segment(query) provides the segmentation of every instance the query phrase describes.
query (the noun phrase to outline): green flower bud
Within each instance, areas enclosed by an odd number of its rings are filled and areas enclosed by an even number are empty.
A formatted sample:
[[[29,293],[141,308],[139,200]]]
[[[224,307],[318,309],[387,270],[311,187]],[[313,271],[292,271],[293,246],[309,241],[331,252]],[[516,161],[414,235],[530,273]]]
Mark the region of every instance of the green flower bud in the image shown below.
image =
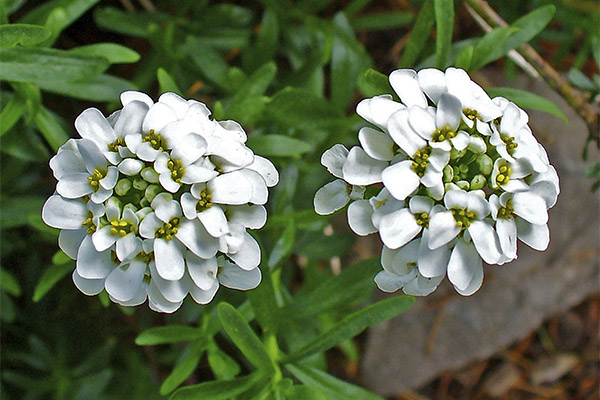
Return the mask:
[[[491,173],[493,166],[493,162],[491,158],[487,155],[485,154],[481,154],[476,158],[476,163],[478,167],[479,172],[484,175],[488,175]]]
[[[123,178],[118,181],[114,189],[114,191],[117,195],[121,196],[125,196],[132,186],[132,184],[130,180],[126,178]]]
[[[467,149],[466,149],[459,151],[454,148],[452,148],[450,153],[450,157],[452,160],[457,159],[463,157],[466,153]]]
[[[159,181],[159,174],[151,167],[145,167],[140,173],[140,174],[145,181],[152,183],[158,183]]]
[[[456,185],[461,189],[466,191],[470,190],[470,186],[469,182],[464,180],[461,180],[457,182],[456,181]]]
[[[466,174],[469,170],[469,166],[466,164],[460,164],[459,166],[459,170],[462,174]]]
[[[448,165],[443,169],[443,182],[446,183],[450,182],[453,180],[454,176],[454,170],[452,166]]]
[[[485,186],[487,181],[484,175],[480,174],[474,176],[471,180],[470,185],[470,189],[474,190],[481,189]]]
[[[149,183],[145,180],[139,177],[136,177],[133,182],[133,187],[138,190],[143,190],[147,188],[148,184]]]
[[[144,197],[151,203],[155,196],[162,192],[163,192],[163,190],[160,185],[157,185],[153,184],[148,186],[145,190]]]

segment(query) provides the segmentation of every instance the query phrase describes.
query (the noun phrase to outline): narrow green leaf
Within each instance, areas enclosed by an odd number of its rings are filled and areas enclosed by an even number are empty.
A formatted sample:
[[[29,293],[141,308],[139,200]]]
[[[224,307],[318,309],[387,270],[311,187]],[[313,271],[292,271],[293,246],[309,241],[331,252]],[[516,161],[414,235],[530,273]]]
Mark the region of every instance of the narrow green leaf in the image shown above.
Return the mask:
[[[163,382],[160,388],[160,394],[165,395],[172,392],[174,390],[189,377],[196,368],[200,361],[200,359],[206,348],[205,341],[201,340],[192,343],[186,348],[181,356],[178,360],[173,370]]]
[[[0,68],[2,72],[0,79],[7,81],[45,83],[58,79],[69,80],[88,78],[98,75],[108,68],[109,64],[105,58],[99,57],[88,57],[72,55],[67,51],[53,49],[31,48],[0,49]]]
[[[286,136],[274,134],[268,134],[266,135],[253,135],[248,138],[247,145],[257,154],[268,157],[297,157],[312,150],[310,144],[298,139]]]
[[[469,71],[472,60],[475,47],[472,45],[463,47],[458,53],[454,65],[456,68],[460,68]]]
[[[247,292],[246,296],[252,307],[256,320],[264,332],[274,335],[279,330],[279,320],[277,312],[277,301],[272,274],[272,271],[268,268],[263,268],[262,273],[263,277],[260,285],[256,288]]]
[[[394,29],[408,24],[412,22],[413,18],[412,14],[404,12],[392,12],[386,11],[384,12],[377,12],[359,16],[353,17],[350,20],[350,25],[357,30],[379,30]]]
[[[345,123],[345,119],[339,110],[331,105],[327,100],[306,89],[286,88],[275,94],[268,105],[265,110],[265,118],[283,125],[308,130],[312,130],[338,126]]]
[[[317,386],[299,385],[294,385],[292,389],[285,392],[285,398],[291,400],[331,400],[331,398],[327,392],[323,389]]]
[[[476,70],[493,61],[499,57],[496,56],[497,52],[497,49],[505,44],[511,35],[517,31],[517,28],[511,27],[507,27],[503,28],[496,28],[486,34],[479,40],[475,46],[470,65],[470,70]]]
[[[57,151],[59,147],[63,145],[70,137],[64,128],[59,116],[42,106],[35,115],[34,122],[48,143],[54,151]]]
[[[551,101],[545,98],[527,91],[511,88],[491,88],[486,90],[491,97],[501,96],[506,98],[521,107],[545,112],[556,116],[562,119],[565,124],[569,122],[565,114]]]
[[[197,385],[186,386],[178,390],[169,397],[169,400],[228,400],[250,389],[254,384],[260,380],[261,376],[258,374],[254,374],[231,380],[213,381],[204,382]]]
[[[16,124],[23,114],[26,108],[26,104],[24,100],[18,95],[12,95],[0,114],[0,136],[4,135],[7,132]]]
[[[318,388],[328,393],[333,399],[348,400],[384,400],[384,399],[360,387],[356,386],[334,377],[318,369],[297,364],[287,364],[286,369],[296,377],[296,378],[309,387]]]
[[[264,95],[266,91],[274,79],[277,72],[277,68],[274,62],[270,61],[263,65],[248,77],[244,79],[243,83],[236,91],[230,103],[226,109],[226,115],[231,119],[242,122],[252,122],[255,116],[262,111],[268,99]]]
[[[191,59],[193,63],[206,80],[216,85],[225,90],[231,90],[228,73],[229,66],[218,52],[199,37],[188,36],[182,49]]]
[[[44,82],[38,82],[39,87],[43,90],[75,98],[84,100],[101,102],[118,100],[121,93],[130,90],[136,90],[136,87],[131,82],[119,77],[103,74],[89,79],[72,81],[67,82],[58,80],[52,80]]]
[[[10,48],[19,44],[23,46],[29,46],[37,44],[44,41],[50,36],[51,32],[42,26],[26,24],[9,24],[7,25],[0,25],[0,48]]]
[[[65,253],[61,250],[59,250],[53,255],[52,259],[52,263],[55,265],[63,265],[73,260]]]
[[[579,70],[572,68],[568,73],[568,77],[570,81],[573,85],[585,90],[590,91],[594,91],[599,89],[592,80],[587,77],[584,73]],[[1,130],[1,123],[0,128]],[[0,117],[1,119],[1,114]]]
[[[273,361],[266,352],[263,344],[242,316],[234,307],[227,303],[222,302],[217,307],[219,319],[220,319],[224,329],[232,341],[252,364],[257,368],[273,372],[275,371],[275,366]]]
[[[13,296],[21,296],[21,288],[18,282],[14,276],[9,272],[2,268],[0,268],[0,290],[1,290]]]
[[[436,65],[438,69],[443,69],[447,66],[452,40],[454,20],[454,0],[434,0],[434,6],[436,26]]]
[[[259,32],[253,45],[251,50],[243,53],[243,61],[247,70],[253,71],[273,59],[278,48],[279,35],[280,29],[278,15],[273,9],[269,7],[265,11],[262,18]]]
[[[140,60],[140,54],[133,50],[121,45],[114,43],[96,43],[94,44],[82,46],[71,49],[68,52],[72,54],[87,56],[94,56],[106,58],[110,64],[115,64],[134,63]]]
[[[74,267],[74,263],[66,263],[68,264],[56,265],[52,265],[45,270],[42,276],[38,282],[34,290],[33,296],[32,298],[33,302],[39,302],[55,285],[57,283],[67,275],[73,271]]]
[[[0,214],[0,228],[5,229],[24,225],[28,224],[29,216],[35,214],[39,214],[41,210],[45,200],[43,197],[31,195],[24,195],[20,196],[2,197],[0,200],[2,211]]]
[[[370,4],[373,0],[352,0],[345,6],[344,10],[343,10],[346,15],[352,15],[357,13],[364,8]]]
[[[430,37],[431,28],[433,27],[435,15],[434,14],[433,0],[425,0],[418,14],[405,49],[399,66],[402,68],[409,68],[414,67],[418,58]]]
[[[597,68],[600,68],[600,35],[595,35],[590,39],[591,43],[592,53]]]
[[[51,47],[56,41],[67,23],[67,11],[63,8],[56,8],[50,12],[43,26],[51,32],[51,34],[49,38],[39,45],[39,47]]]
[[[233,379],[240,373],[241,369],[237,362],[224,352],[214,343],[208,348],[207,357],[209,365],[215,377],[219,380],[226,380]]]
[[[169,92],[173,92],[182,95],[183,93],[179,88],[173,77],[165,70],[162,68],[158,68],[157,73],[157,79],[159,84],[160,92],[162,93]]]
[[[50,14],[55,10],[60,8],[64,9],[66,16],[64,23],[61,29],[62,30],[71,24],[101,0],[53,0],[51,1],[46,1],[26,14],[19,22],[40,25],[44,25],[46,22]]]
[[[148,346],[162,344],[175,343],[187,341],[193,341],[203,337],[203,332],[200,328],[181,325],[168,325],[148,329],[144,331],[135,338],[135,343],[140,346]]]
[[[159,13],[129,13],[123,10],[112,7],[105,7],[94,10],[94,19],[97,25],[108,30],[129,36],[140,37],[148,37],[150,33],[150,27],[156,23],[160,23],[162,18],[157,18]]]
[[[282,317],[305,318],[317,315],[332,309],[348,305],[363,293],[371,293],[375,287],[373,280],[374,275],[381,269],[379,257],[361,261],[343,270],[339,275],[333,276],[327,279],[311,291],[299,296],[290,304],[281,310]]]
[[[387,94],[393,94],[395,93],[390,84],[387,76],[373,69],[368,69],[363,75],[360,84],[360,88],[361,92],[364,96],[371,97],[378,95]]]
[[[268,259],[268,266],[272,269],[288,256],[292,251],[294,247],[295,241],[295,234],[296,230],[295,225],[292,221],[284,230],[282,234],[275,243],[271,252]]]
[[[296,245],[296,252],[307,257],[312,260],[329,260],[334,257],[343,255],[350,251],[356,242],[356,236],[349,233],[341,233],[328,236],[324,235],[321,231],[316,232],[312,232],[304,236]]]
[[[369,326],[375,325],[388,320],[400,314],[410,307],[414,302],[414,297],[400,296],[383,300],[371,305],[351,314],[344,318],[335,326],[286,358],[283,362],[292,362],[313,354],[322,352],[331,348],[357,335]]]
[[[498,47],[496,52],[492,58],[496,59],[508,53],[508,51],[528,42],[540,33],[552,19],[557,11],[554,5],[546,5],[535,10],[520,18],[509,26],[516,29],[516,32],[512,35],[508,39],[503,45]]]

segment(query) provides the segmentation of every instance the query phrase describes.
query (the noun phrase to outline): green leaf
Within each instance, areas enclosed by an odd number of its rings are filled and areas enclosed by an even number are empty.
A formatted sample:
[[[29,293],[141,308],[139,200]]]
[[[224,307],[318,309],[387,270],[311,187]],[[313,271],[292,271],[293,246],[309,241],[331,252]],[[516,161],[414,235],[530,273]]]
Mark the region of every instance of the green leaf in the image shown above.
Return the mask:
[[[285,391],[285,398],[291,400],[331,400],[331,398],[327,392],[321,388],[317,386],[300,385],[295,385],[291,390]]]
[[[159,84],[160,92],[162,93],[169,92],[173,92],[182,96],[183,92],[179,88],[174,79],[167,71],[162,68],[158,68],[157,73],[157,79]]]
[[[4,135],[7,132],[16,124],[23,114],[26,108],[26,102],[17,94],[13,94],[10,98],[0,114],[0,136]]]
[[[11,228],[28,224],[29,218],[30,215],[39,214],[41,210],[45,200],[43,197],[31,195],[23,195],[21,196],[2,197],[0,202],[1,202],[2,213],[0,213],[0,228],[4,229]]]
[[[360,88],[361,92],[364,96],[371,97],[378,95],[385,94],[391,94],[395,93],[390,84],[387,76],[373,69],[368,69],[363,75],[360,84]]]
[[[571,83],[576,86],[582,89],[589,91],[595,91],[599,89],[595,84],[595,83],[579,70],[572,68],[568,73],[568,77]],[[0,117],[1,119],[1,114]]]
[[[335,326],[309,343],[285,358],[284,362],[292,362],[306,357],[313,354],[322,352],[331,348],[357,335],[369,326],[375,325],[388,320],[400,314],[410,307],[414,302],[414,298],[406,296],[399,296],[380,301],[351,314],[344,318]]]
[[[21,288],[18,282],[14,276],[9,272],[2,268],[0,268],[0,290],[1,290],[13,296],[21,296]]]
[[[528,42],[541,32],[552,19],[556,12],[556,8],[552,5],[546,5],[535,10],[520,18],[509,26],[517,30],[503,45],[498,47],[497,51],[491,59],[496,59],[508,53],[508,51]]]
[[[199,363],[202,355],[206,348],[205,341],[201,340],[192,343],[187,347],[177,362],[173,370],[166,379],[165,379],[160,388],[160,394],[165,395],[172,392],[174,390],[190,376]]]
[[[311,151],[311,145],[301,140],[286,136],[274,134],[268,134],[266,135],[253,135],[248,138],[247,145],[257,154],[268,157],[299,157],[300,155]]]
[[[273,59],[278,48],[279,34],[280,29],[278,15],[271,8],[267,8],[264,13],[261,22],[260,29],[253,46],[251,50],[243,53],[243,57],[244,64],[248,70],[252,71]]]
[[[436,65],[438,69],[443,69],[447,66],[452,40],[454,20],[454,0],[434,0],[434,6],[436,26]]]
[[[67,275],[73,271],[74,267],[74,263],[66,263],[68,264],[56,265],[52,265],[45,270],[42,276],[38,282],[34,290],[33,296],[32,298],[33,302],[39,302],[55,285],[57,283]]]
[[[260,285],[256,288],[247,292],[246,295],[254,313],[257,322],[265,333],[274,334],[278,331],[279,325],[279,320],[277,312],[277,307],[278,307],[273,280],[272,271],[267,268],[263,268],[262,273],[263,277]]]
[[[29,46],[37,44],[44,41],[50,36],[51,32],[47,29],[41,26],[26,24],[11,24],[7,25],[0,25],[0,48],[10,48],[19,44],[23,46]]]
[[[469,45],[464,47],[458,52],[454,65],[456,68],[460,68],[465,70],[469,70],[472,60],[475,47],[473,45]]]
[[[193,63],[206,80],[218,86],[222,89],[227,91],[230,87],[229,77],[227,73],[229,68],[228,64],[224,61],[221,55],[212,47],[207,44],[200,37],[188,36],[182,48],[183,52],[187,54],[191,59]]]
[[[350,25],[357,30],[379,30],[394,29],[408,24],[412,22],[413,18],[412,14],[404,12],[394,12],[387,11],[383,12],[377,12],[350,18]]]
[[[370,4],[373,0],[352,0],[345,6],[344,10],[343,10],[346,15],[352,15],[357,13],[364,8]]]
[[[331,100],[332,104],[344,112],[353,96],[357,86],[359,78],[370,65],[370,59],[363,46],[358,42],[350,25],[344,13],[338,12],[333,19],[334,33],[331,60]]]
[[[187,341],[193,341],[203,337],[203,332],[200,328],[181,325],[168,325],[148,329],[139,334],[135,339],[135,343],[140,346],[148,346],[162,344],[175,343]]]
[[[295,298],[293,302],[281,310],[281,317],[305,318],[317,315],[335,308],[345,306],[349,304],[363,293],[371,293],[375,287],[373,280],[374,275],[381,269],[379,257],[361,261],[343,270],[339,275],[333,276],[325,280],[318,286],[310,291]]]
[[[84,100],[101,102],[108,101],[114,101],[118,100],[121,93],[130,90],[136,90],[136,86],[124,79],[111,75],[103,74],[89,79],[64,82],[66,81],[53,80],[45,82],[38,82],[39,87],[43,90],[75,98]]]
[[[282,261],[289,256],[292,251],[294,247],[295,241],[295,234],[296,230],[295,225],[292,221],[284,230],[280,237],[276,241],[270,254],[268,260],[268,266],[272,269],[276,266]]]
[[[469,69],[472,70],[476,70],[500,57],[497,56],[498,48],[503,46],[509,38],[517,29],[513,27],[506,27],[504,28],[496,28],[486,34],[479,40],[475,46]]]
[[[248,78],[244,79],[244,83],[237,89],[230,103],[226,109],[226,115],[231,119],[242,122],[251,122],[255,116],[262,111],[267,100],[267,98],[263,96],[266,91],[276,76],[277,70],[275,63],[271,61],[263,65],[254,72]]]
[[[545,98],[527,91],[511,88],[491,88],[486,90],[491,97],[495,97],[499,96],[504,97],[521,107],[545,112],[556,116],[562,119],[565,124],[568,124],[568,120],[565,114],[551,101]]]
[[[40,25],[44,25],[52,12],[57,9],[64,9],[66,17],[62,26],[61,31],[78,19],[87,11],[101,0],[53,0],[51,1],[47,1],[32,10],[19,20],[19,22]]]
[[[239,312],[234,307],[227,303],[222,302],[217,307],[219,317],[224,329],[232,341],[244,355],[255,367],[272,372],[275,372],[275,365],[265,350],[264,346],[252,329]]]
[[[270,102],[265,109],[265,118],[283,125],[308,130],[316,130],[329,127],[336,127],[346,122],[339,110],[331,105],[327,100],[305,89],[289,88],[285,88],[274,95]]]
[[[287,364],[286,369],[296,377],[296,378],[309,387],[317,388],[327,392],[333,399],[348,400],[384,400],[384,399],[360,387],[356,386],[334,377],[321,370],[314,368],[296,364]]]
[[[134,63],[140,60],[140,54],[133,50],[121,45],[114,43],[97,43],[78,47],[68,50],[69,53],[77,55],[103,57],[107,59],[110,64],[115,64]]]
[[[55,265],[63,265],[73,260],[65,253],[61,250],[59,250],[53,255],[52,259],[52,263]]]
[[[149,35],[151,26],[161,21],[161,18],[157,18],[157,13],[129,13],[113,7],[107,7],[96,9],[94,13],[94,20],[100,27],[129,36],[140,37],[148,37]]]
[[[299,240],[296,246],[297,253],[305,256],[312,260],[330,260],[332,257],[341,256],[349,251],[356,242],[356,236],[349,233],[343,233],[326,236],[321,232],[314,232],[305,236],[306,240]]]
[[[0,49],[0,68],[2,72],[0,79],[8,81],[43,83],[49,83],[58,79],[63,80],[71,80],[87,78],[99,75],[108,68],[109,64],[105,58],[72,55],[67,51],[53,49],[33,48]]]
[[[402,68],[412,68],[423,50],[430,37],[430,32],[434,22],[434,13],[433,0],[425,0],[418,14],[405,49],[399,66]]]
[[[207,357],[209,365],[215,376],[218,380],[225,380],[232,379],[240,373],[241,369],[237,362],[219,348],[214,343],[208,348]]]
[[[200,384],[183,387],[172,394],[169,400],[228,400],[250,389],[254,384],[260,380],[261,377],[258,373],[230,380],[212,381],[204,382]]]
[[[54,151],[57,151],[59,147],[63,145],[70,137],[64,128],[59,116],[42,106],[35,115],[34,122],[48,143]]]

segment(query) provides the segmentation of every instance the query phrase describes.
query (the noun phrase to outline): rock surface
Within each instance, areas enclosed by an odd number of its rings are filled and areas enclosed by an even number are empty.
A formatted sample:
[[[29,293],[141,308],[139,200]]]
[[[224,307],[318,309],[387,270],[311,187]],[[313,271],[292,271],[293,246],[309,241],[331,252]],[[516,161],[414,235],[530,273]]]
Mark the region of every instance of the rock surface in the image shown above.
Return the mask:
[[[446,281],[432,296],[417,299],[416,304],[401,316],[370,329],[361,367],[365,385],[381,395],[390,396],[421,386],[444,370],[457,369],[473,361],[484,359],[526,335],[538,327],[546,317],[568,309],[599,289],[599,271],[600,263],[599,236],[600,204],[598,193],[590,193],[592,181],[584,176],[584,167],[598,160],[598,151],[590,145],[590,163],[583,162],[581,156],[587,133],[586,125],[559,97],[542,83],[524,78],[517,87],[537,93],[553,101],[561,107],[571,122],[566,126],[559,118],[540,112],[529,112],[531,128],[538,139],[546,147],[551,162],[557,170],[560,178],[561,192],[557,204],[549,212],[551,242],[547,252],[536,252],[519,241],[518,259],[503,266],[484,266],[484,283],[480,291],[470,297],[460,297]]]

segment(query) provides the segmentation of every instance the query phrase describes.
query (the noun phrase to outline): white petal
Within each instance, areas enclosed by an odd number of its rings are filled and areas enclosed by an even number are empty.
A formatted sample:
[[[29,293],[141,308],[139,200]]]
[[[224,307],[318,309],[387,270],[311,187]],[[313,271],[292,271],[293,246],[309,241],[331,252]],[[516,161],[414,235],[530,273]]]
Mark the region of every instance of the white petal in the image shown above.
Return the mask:
[[[482,270],[482,262],[477,251],[472,243],[468,243],[463,240],[459,240],[456,244],[451,254],[448,264],[447,276],[450,281],[458,290],[463,290],[467,289],[475,276],[478,270]]]
[[[195,134],[188,134],[179,140],[171,153],[172,158],[181,160],[182,164],[186,166],[199,159],[205,153],[207,146],[207,142],[202,136]]]
[[[402,209],[386,215],[381,221],[379,225],[380,235],[383,242],[386,246],[392,249],[396,249],[404,245],[418,235],[421,230],[421,226],[417,224],[416,220],[412,213],[407,209]]]
[[[412,169],[412,161],[406,160],[390,166],[384,169],[381,175],[384,185],[389,191],[393,197],[399,200],[404,200],[418,188],[420,183],[420,178]]]
[[[384,292],[392,293],[400,289],[403,285],[407,283],[405,277],[386,271],[381,271],[375,276],[374,280],[379,289]],[[414,279],[414,277],[411,278]]]
[[[154,240],[154,251],[156,267],[158,273],[164,280],[179,280],[184,276],[185,269],[182,246],[175,240],[166,240],[158,238]]]
[[[186,100],[176,94],[172,92],[166,92],[159,97],[158,101],[167,105],[171,107],[175,113],[178,119],[182,119],[185,115],[189,106]]]
[[[547,223],[548,219],[547,208],[546,210],[547,204],[543,198],[531,192],[516,192],[512,198],[512,204],[514,208],[514,213],[532,224],[543,225]]]
[[[77,253],[83,239],[87,236],[86,229],[80,229],[76,230],[61,230],[59,234],[58,242],[59,246],[64,253],[68,255],[71,259],[75,260],[77,256]]]
[[[56,190],[60,195],[66,198],[73,199],[80,198],[93,192],[93,189],[88,179],[89,173],[70,173],[62,176],[58,183],[57,182]]]
[[[495,264],[501,259],[501,251],[499,241],[495,231],[489,223],[482,221],[474,221],[467,229],[478,252],[485,262],[489,264]]]
[[[92,238],[90,236],[86,236],[80,245],[77,256],[77,271],[80,276],[87,279],[104,279],[117,266],[112,260],[111,251],[98,252],[95,248],[92,242]]]
[[[433,250],[438,248],[448,243],[460,233],[461,229],[456,223],[451,211],[438,212],[430,218],[429,227],[429,238],[428,247]]]
[[[137,101],[132,101],[125,105],[121,111],[114,128],[116,134],[121,137],[134,134],[138,134],[142,132],[142,124],[149,107],[145,102]]]
[[[101,112],[95,108],[88,108],[77,117],[75,121],[75,127],[82,138],[91,140],[103,151],[108,151],[107,145],[116,139],[116,135],[110,124]]]
[[[116,255],[119,260],[124,261],[137,254],[141,249],[141,239],[136,236],[135,233],[130,233],[125,236],[118,239],[116,243]]]
[[[401,109],[405,108],[404,105],[393,100],[391,95],[382,95],[371,98],[362,100],[357,106],[356,113],[369,122],[381,127],[385,128],[389,119],[392,114]]]
[[[481,191],[472,191],[468,193],[468,198],[467,209],[476,213],[478,219],[482,219],[490,213],[490,208],[489,204],[485,199],[485,195],[481,196],[475,193],[481,193]]]
[[[61,148],[57,154],[51,158],[49,164],[53,172],[54,177],[58,180],[62,179],[63,176],[74,172],[82,172],[86,171],[85,165],[80,155],[74,151],[69,150]]]
[[[331,214],[345,206],[350,199],[348,192],[349,185],[341,179],[338,179],[325,185],[316,192],[313,203],[316,213],[320,215],[326,215]]]
[[[203,290],[192,285],[189,289],[190,294],[194,301],[199,304],[208,304],[213,299],[217,292],[219,288],[219,283],[215,280],[213,285],[208,290]]]
[[[259,229],[263,227],[267,219],[267,213],[265,207],[261,205],[241,205],[239,206],[229,206],[227,209],[230,222],[240,224],[247,228],[254,229]]]
[[[496,231],[498,235],[500,246],[504,255],[511,260],[517,258],[517,228],[516,223],[514,219],[498,219],[496,222]]]
[[[436,124],[438,128],[449,126],[453,130],[457,129],[462,119],[462,108],[460,100],[454,96],[448,93],[444,93],[440,98],[437,109],[436,116]]]
[[[208,188],[212,196],[212,201],[215,203],[236,205],[249,203],[252,198],[253,194],[253,189],[252,182],[248,179],[246,175],[239,170],[220,175],[208,182]]]
[[[189,249],[198,256],[207,259],[213,257],[217,252],[219,243],[217,239],[211,236],[199,220],[195,219],[195,220],[184,220],[179,227],[176,237]]]
[[[77,146],[79,151],[86,166],[87,171],[91,174],[94,169],[106,167],[108,163],[98,146],[92,141],[87,139],[82,139],[77,142]]]
[[[256,171],[264,178],[265,182],[268,187],[273,187],[278,183],[279,179],[279,174],[277,170],[273,164],[267,159],[261,156],[255,155],[253,163],[246,168]]]
[[[364,127],[359,130],[358,137],[359,141],[362,147],[369,156],[375,159],[380,160],[389,161],[394,157],[394,153],[393,149],[394,143],[390,136],[378,130],[368,127]]]
[[[177,117],[173,109],[165,104],[163,103],[156,103],[151,105],[144,119],[142,126],[142,130],[147,133],[151,130],[154,130],[156,134],[160,133],[163,128],[170,123],[176,121]],[[168,143],[170,147],[173,145]]]
[[[161,278],[156,269],[155,263],[150,263],[149,267],[151,272],[152,281],[157,287],[167,301],[175,303],[183,301],[188,292],[190,278],[185,275],[180,280],[166,280]]]
[[[140,223],[139,228],[139,232],[141,236],[147,239],[153,239],[155,236],[157,228],[158,230],[162,226],[163,222],[158,219],[154,213],[150,213],[144,217]]]
[[[546,224],[539,225],[531,224],[520,218],[516,218],[517,230],[517,238],[535,250],[542,251],[546,250],[550,242],[549,230]]]
[[[461,289],[455,286],[455,290],[460,294],[464,296],[469,296],[473,294],[478,291],[482,284],[483,280],[483,269],[480,265],[474,272],[471,281],[467,287],[463,289]]]
[[[218,275],[218,280],[223,286],[234,289],[243,290],[247,290],[255,288],[260,284],[262,277],[260,268],[254,268],[250,270],[245,270],[234,264],[227,261],[226,260]]]
[[[152,99],[146,94],[142,92],[134,91],[126,91],[121,93],[120,97],[121,103],[125,106],[131,102],[136,101],[140,101],[144,103],[150,108],[154,103]]]
[[[218,172],[212,169],[209,169],[201,165],[195,164],[190,164],[184,168],[184,174],[180,182],[187,184],[201,183],[206,182],[218,176]]]
[[[193,219],[197,217],[197,213],[196,206],[198,200],[194,197],[188,192],[182,194],[181,199],[180,197],[181,208],[185,217],[188,219]]]
[[[146,142],[141,142],[135,150],[135,154],[141,159],[147,162],[152,162],[156,160],[158,156],[162,153],[162,151],[154,149],[150,144]],[[130,135],[125,138],[133,137],[135,135]],[[129,142],[128,145],[129,148]]]
[[[428,278],[423,276],[419,276],[415,279],[410,282],[403,287],[403,293],[414,296],[426,296],[435,291],[442,280],[444,279],[444,275],[432,278]]]
[[[348,223],[351,229],[359,236],[365,236],[377,231],[377,228],[373,225],[372,220],[373,208],[368,200],[358,200],[351,203],[347,210],[348,219]]]
[[[136,159],[130,158],[125,158],[118,166],[118,170],[125,175],[130,176],[137,175],[142,169],[145,164],[141,161]]]
[[[409,108],[413,106],[423,107],[427,107],[427,101],[419,85],[417,75],[414,70],[406,69],[401,69],[392,72],[389,77],[390,84],[394,90],[399,96],[403,103]]]
[[[414,107],[409,109],[409,113],[408,120],[411,127],[418,135],[427,140],[431,140],[433,134],[437,129],[436,125],[435,120],[425,108]]]
[[[95,248],[97,252],[102,252],[106,250],[112,246],[116,241],[118,237],[111,233],[111,227],[112,226],[108,225],[96,230],[91,237]]]
[[[251,183],[252,189],[252,195],[250,199],[250,203],[257,204],[261,205],[266,203],[268,199],[268,190],[265,182],[261,175],[257,172],[247,168],[245,168],[238,171],[242,173],[246,180]]]
[[[205,259],[198,257],[189,251],[185,257],[189,274],[192,280],[197,287],[203,290],[208,290],[213,286],[217,278],[216,278],[218,267],[216,257]]]
[[[428,166],[423,177],[420,178],[420,182],[426,187],[434,187],[439,186],[442,181],[443,174],[441,171],[431,167],[432,166]]]
[[[226,161],[226,163],[232,164],[236,166],[246,166],[252,164],[254,159],[254,155],[252,151],[242,143],[236,140],[217,138],[213,138],[208,140],[208,147],[206,153],[220,158]]]
[[[83,293],[89,296],[95,295],[101,292],[104,288],[104,279],[87,279],[82,277],[78,274],[76,270],[72,273],[72,279],[76,287]]]
[[[427,144],[426,140],[417,134],[410,126],[408,122],[409,113],[407,109],[403,109],[392,115],[388,124],[388,130],[391,137],[394,141],[408,156],[413,157],[417,151],[426,146]]]
[[[165,298],[158,287],[156,286],[155,282],[151,281],[148,287],[147,291],[150,309],[158,312],[171,313],[175,312],[182,305],[182,301],[176,302],[170,302],[167,300]]]
[[[138,294],[140,288],[143,280],[146,269],[146,264],[139,261],[132,261],[130,264],[116,268],[106,277],[105,287],[108,294],[116,299],[116,300],[125,302],[130,300]]]
[[[379,182],[381,182],[381,173],[389,164],[385,161],[377,160],[369,156],[362,148],[355,146],[350,151],[347,159],[343,166],[343,178],[349,183],[355,185],[367,185]]]
[[[121,305],[130,307],[137,306],[142,304],[146,301],[147,297],[147,290],[148,284],[143,281],[139,288],[137,293],[134,296],[134,297],[126,301],[120,301],[115,298],[111,296],[110,297],[111,300]]]
[[[424,196],[415,196],[410,199],[409,204],[410,211],[414,214],[419,213],[427,213],[429,214],[435,202],[431,198]]]
[[[171,193],[176,193],[179,189],[181,186],[181,184],[174,181],[173,180],[170,173],[161,173],[159,176],[159,181],[162,187]]]
[[[113,166],[109,166],[107,170],[107,173],[105,177],[99,181],[101,188],[103,188],[106,190],[112,190],[115,186],[117,182],[119,175],[118,170],[117,168]]]
[[[180,204],[174,200],[170,200],[172,201],[165,202],[158,205],[155,209],[155,214],[158,219],[167,224],[172,218],[176,217],[180,217],[182,214]]]
[[[215,205],[197,214],[198,219],[200,220],[210,235],[217,238],[229,232],[228,223],[227,218],[221,207]]]
[[[429,229],[423,229],[419,250],[418,261],[418,267],[419,271],[424,277],[431,278],[445,275],[450,255],[450,252],[448,246],[441,246],[434,250],[429,249],[428,245],[429,239]]]
[[[471,138],[469,134],[464,131],[459,131],[455,137],[450,139],[452,145],[456,150],[461,151],[465,149],[469,146],[471,142]],[[481,142],[483,142],[484,149],[483,152],[485,149],[485,143],[482,139]],[[476,137],[473,138],[476,139],[480,139],[482,138]],[[474,143],[476,143],[475,140]]]
[[[419,84],[422,89],[425,93],[433,102],[437,104],[442,94],[447,92],[446,83],[446,79],[445,74],[441,71],[437,69],[433,68],[426,68],[428,69],[423,69],[418,72],[418,78]]]
[[[244,233],[244,240],[242,246],[236,253],[232,254],[227,254],[227,256],[237,264],[241,268],[246,270],[250,270],[256,268],[260,264],[261,254],[260,248],[258,244],[254,238],[247,233]]]
[[[82,222],[87,219],[88,210],[84,202],[80,200],[75,200],[67,199],[55,194],[48,198],[44,204],[42,211],[42,218],[46,224],[52,227],[60,229],[77,230],[82,228]]]

